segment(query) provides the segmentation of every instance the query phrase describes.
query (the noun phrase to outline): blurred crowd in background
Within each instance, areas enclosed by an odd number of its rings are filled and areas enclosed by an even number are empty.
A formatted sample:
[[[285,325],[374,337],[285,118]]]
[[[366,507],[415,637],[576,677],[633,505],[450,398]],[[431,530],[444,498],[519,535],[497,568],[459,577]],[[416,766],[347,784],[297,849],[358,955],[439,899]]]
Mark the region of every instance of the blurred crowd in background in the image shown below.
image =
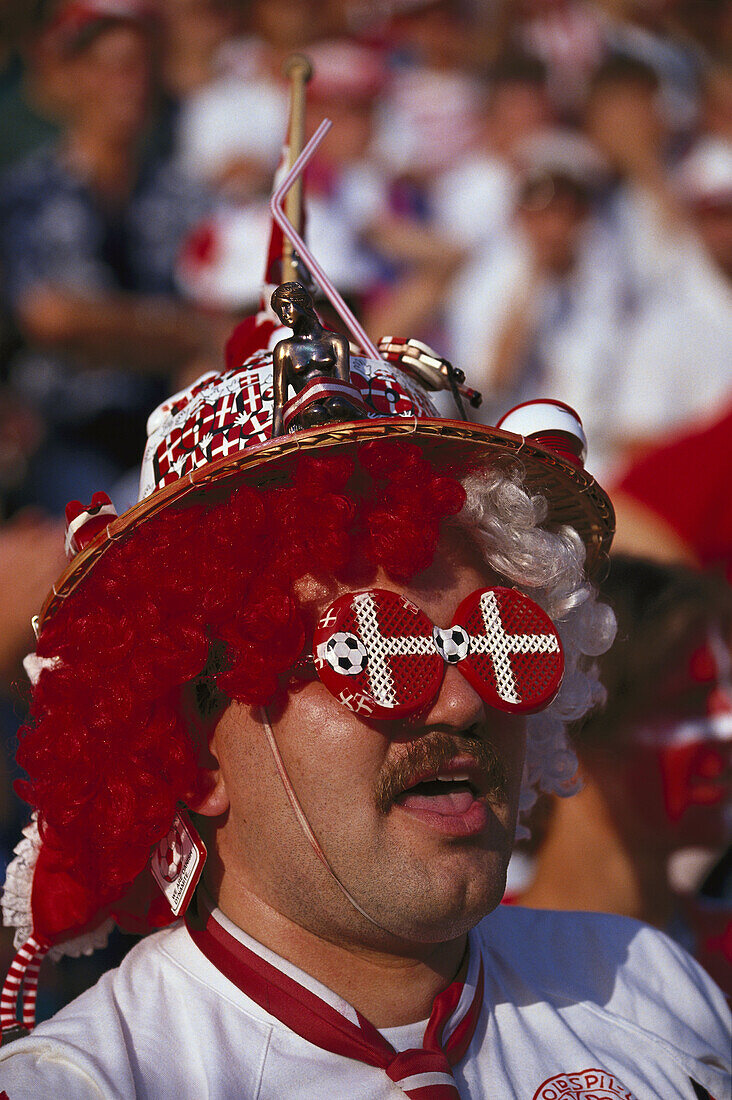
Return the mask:
[[[595,864],[601,852],[653,852],[655,873],[616,860],[612,870],[639,885],[634,896],[564,893],[579,908],[613,906],[677,931],[688,947],[699,930],[665,877],[671,853],[694,844],[719,856],[725,845],[724,794],[732,726],[729,668],[732,480],[732,5],[717,0],[5,0],[0,17],[0,719],[8,749],[0,812],[0,858],[8,860],[26,813],[11,794],[13,741],[24,706],[10,691],[32,639],[28,624],[63,566],[63,508],[105,489],[120,512],[134,503],[147,414],[163,397],[222,364],[224,345],[236,321],[259,306],[270,228],[269,198],[288,123],[288,88],[281,66],[292,50],[304,51],[315,66],[306,108],[309,134],[325,116],[334,124],[306,174],[308,243],[374,340],[386,334],[419,338],[455,363],[484,397],[475,417],[489,424],[518,402],[551,395],[578,409],[590,440],[589,469],[611,490],[619,514],[618,548],[657,559],[611,569],[612,597],[628,611],[620,643],[643,625],[645,639],[624,673],[608,669],[635,703],[578,744],[586,786],[573,811],[539,806],[530,866],[540,868],[526,901],[560,905],[546,869]],[[655,759],[658,813],[639,823],[622,816],[652,789],[627,783],[631,746]],[[594,832],[588,850],[556,859],[556,838],[583,837],[582,806],[615,833]],[[669,780],[660,747],[684,718],[686,755]],[[707,892],[717,915],[731,873],[720,865]],[[60,971],[43,1016],[74,992]],[[732,957],[732,923],[703,933]],[[691,757],[687,745],[714,742],[716,756]],[[650,651],[664,656],[645,665],[632,692],[632,672]],[[692,827],[700,805],[713,814],[697,831]],[[704,877],[698,869],[685,874],[686,892]],[[690,796],[696,806],[687,831],[682,824]],[[647,589],[658,595],[660,609],[642,603]]]

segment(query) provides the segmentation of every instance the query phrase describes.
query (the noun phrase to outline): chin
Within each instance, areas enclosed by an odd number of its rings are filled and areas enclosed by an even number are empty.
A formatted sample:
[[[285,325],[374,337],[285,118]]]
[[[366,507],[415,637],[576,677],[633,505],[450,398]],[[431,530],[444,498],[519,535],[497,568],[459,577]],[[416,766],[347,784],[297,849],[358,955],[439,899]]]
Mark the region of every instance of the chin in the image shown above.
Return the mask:
[[[481,905],[467,906],[446,912],[434,912],[414,914],[411,921],[405,922],[403,927],[393,929],[397,934],[407,940],[420,943],[445,943],[464,935],[481,922],[500,902],[503,892],[496,900],[490,900]]]
[[[406,939],[426,943],[446,942],[466,933],[499,905],[505,891],[507,859],[492,853],[494,858],[471,870],[447,868],[431,876],[429,882],[422,889],[418,887],[394,909],[392,928]]]

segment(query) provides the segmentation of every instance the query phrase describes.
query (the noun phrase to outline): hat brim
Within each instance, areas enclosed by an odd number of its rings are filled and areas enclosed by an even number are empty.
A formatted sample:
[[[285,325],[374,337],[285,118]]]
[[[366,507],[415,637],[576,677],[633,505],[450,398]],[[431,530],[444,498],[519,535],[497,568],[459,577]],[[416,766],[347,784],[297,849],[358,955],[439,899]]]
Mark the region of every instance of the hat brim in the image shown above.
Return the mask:
[[[163,510],[211,487],[230,493],[241,484],[263,487],[286,483],[298,455],[318,451],[354,451],[367,442],[388,438],[407,437],[420,446],[430,461],[459,475],[493,458],[515,458],[524,466],[526,488],[547,498],[549,524],[573,526],[586,545],[588,574],[596,577],[605,564],[615,528],[615,515],[610,499],[594,478],[580,467],[524,437],[489,426],[446,420],[402,416],[333,424],[302,431],[254,445],[200,467],[176,481],[157,490],[112,521],[70,562],[49,594],[38,617],[39,630],[50,619],[112,545],[131,536],[139,526]]]

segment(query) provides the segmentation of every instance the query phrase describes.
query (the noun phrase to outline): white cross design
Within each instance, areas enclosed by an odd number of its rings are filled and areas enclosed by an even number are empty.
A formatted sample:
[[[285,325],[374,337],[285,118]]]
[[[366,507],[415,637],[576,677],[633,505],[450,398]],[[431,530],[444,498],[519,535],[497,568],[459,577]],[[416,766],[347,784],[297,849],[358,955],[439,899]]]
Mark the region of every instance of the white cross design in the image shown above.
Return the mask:
[[[345,690],[337,697],[339,702],[355,712],[362,712],[368,715],[372,713],[373,708],[368,699],[364,696],[360,694],[353,694]]]
[[[227,420],[231,413],[235,411],[235,400],[233,394],[229,393],[224,395],[220,401],[216,416],[217,426],[220,428],[225,428]]]
[[[222,431],[216,438],[216,442],[211,451],[212,458],[223,456],[228,456],[229,452],[236,444],[229,439],[226,431]]]
[[[480,608],[486,632],[485,636],[471,636],[470,654],[480,653],[490,655],[494,669],[498,694],[505,702],[517,704],[522,701],[516,690],[516,683],[510,660],[511,654],[530,653],[555,653],[559,651],[559,642],[554,634],[523,634],[511,635],[506,633],[501,620],[495,593],[489,591],[482,594],[480,600]]]
[[[430,655],[435,653],[435,647],[431,636],[412,636],[384,637],[379,626],[376,604],[371,593],[361,593],[352,600],[361,638],[368,653],[367,676],[373,697],[380,706],[391,708],[399,703],[387,657],[405,655]]]
[[[333,609],[329,608],[325,616],[321,619],[320,626],[324,628],[330,626],[336,622],[337,616]]]

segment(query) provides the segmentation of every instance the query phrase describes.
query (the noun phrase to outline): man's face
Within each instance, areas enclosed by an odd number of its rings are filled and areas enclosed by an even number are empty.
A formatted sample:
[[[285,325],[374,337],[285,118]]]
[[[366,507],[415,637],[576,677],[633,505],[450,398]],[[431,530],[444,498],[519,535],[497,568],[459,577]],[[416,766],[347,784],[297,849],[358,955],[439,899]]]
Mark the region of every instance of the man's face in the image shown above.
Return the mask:
[[[538,266],[542,272],[558,276],[566,275],[575,265],[581,241],[587,222],[587,208],[568,195],[559,194],[545,205],[535,208],[528,206],[519,210],[519,220],[532,246]]]
[[[125,135],[136,135],[145,123],[149,104],[151,73],[150,46],[144,32],[136,27],[122,24],[106,30],[91,42],[89,46],[69,63],[69,79],[74,81],[77,115],[85,118],[90,115],[94,128]]]
[[[514,833],[525,746],[525,720],[488,708],[455,667],[448,667],[440,694],[429,710],[414,721],[368,723],[341,705],[317,679],[291,695],[283,709],[269,713],[272,726],[287,772],[310,824],[334,872],[367,913],[402,942],[439,943],[463,934],[501,900]],[[216,845],[220,861],[219,904],[242,894],[253,895],[297,924],[337,942],[384,943],[384,938],[345,899],[303,836],[283,788],[257,710],[233,702],[220,720],[212,741],[229,812],[217,820]],[[460,601],[473,590],[500,582],[462,533],[454,533],[443,539],[432,566],[407,584],[396,584],[380,573],[373,585],[402,592],[439,626],[447,628]],[[313,582],[304,582],[302,596],[317,615],[344,589],[324,590]]]

